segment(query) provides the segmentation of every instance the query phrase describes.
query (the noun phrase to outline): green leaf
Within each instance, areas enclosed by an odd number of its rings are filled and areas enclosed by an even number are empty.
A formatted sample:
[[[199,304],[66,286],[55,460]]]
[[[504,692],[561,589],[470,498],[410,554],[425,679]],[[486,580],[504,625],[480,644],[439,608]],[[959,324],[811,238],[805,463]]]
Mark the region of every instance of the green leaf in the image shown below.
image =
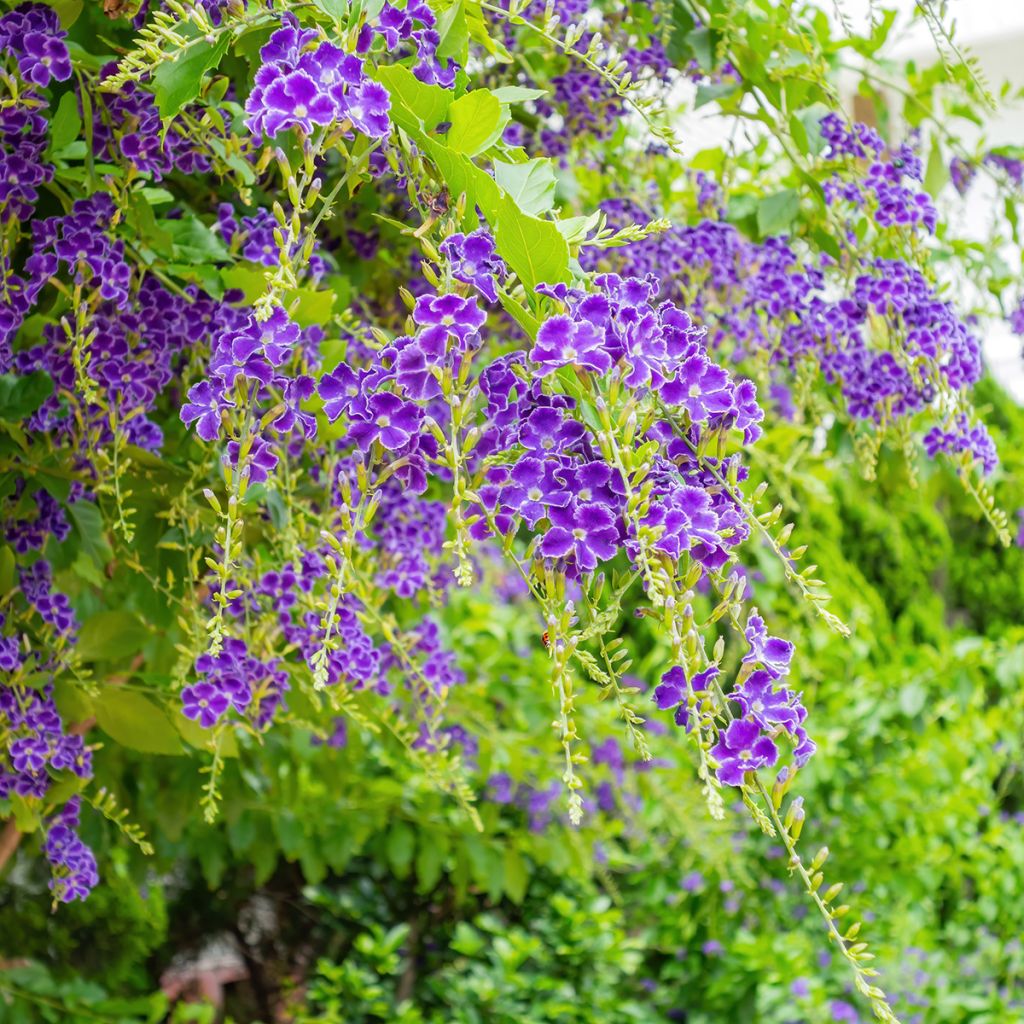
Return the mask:
[[[442,874],[446,851],[436,837],[430,835],[419,845],[416,856],[415,865],[417,880],[417,890],[422,893],[428,893],[434,889]]]
[[[521,164],[512,164],[497,160],[493,161],[494,177],[499,186],[506,191],[524,213],[535,215],[550,211],[553,205],[556,182],[553,166],[549,159],[537,158]]]
[[[222,730],[218,739],[212,730],[204,729],[197,721],[187,718],[180,710],[171,715],[171,721],[178,732],[188,744],[198,750],[210,750],[212,741],[217,740],[217,749],[221,757],[228,758],[235,758],[239,754],[237,738],[233,729]]]
[[[287,292],[285,298],[285,304],[296,323],[301,327],[327,324],[331,318],[336,297],[336,293],[332,291],[306,288]]]
[[[389,114],[393,122],[407,131],[414,132],[421,130],[433,131],[440,122],[448,119],[448,113],[452,100],[452,93],[438,86],[425,84],[416,79],[410,70],[398,64],[378,68],[376,74],[377,80],[386,87],[391,98],[391,108]]]
[[[568,244],[553,222],[541,220],[521,212],[511,198],[503,197],[500,204],[494,233],[498,251],[521,280],[529,293],[540,283],[568,282],[570,278],[568,266],[569,252]]]
[[[449,149],[470,156],[484,152],[499,138],[504,127],[501,102],[487,89],[478,89],[465,95],[451,104],[449,110],[451,125],[446,137],[446,144]]]
[[[78,104],[77,93],[73,91],[64,94],[61,98],[51,123],[49,150],[51,154],[59,152],[78,138],[83,126]]]
[[[391,828],[386,839],[386,849],[388,860],[396,876],[400,879],[407,877],[411,868],[413,855],[416,843],[415,833],[409,825],[403,822],[396,822]]]
[[[934,139],[930,151],[924,178],[924,186],[927,192],[933,197],[937,197],[949,179],[947,167],[943,159],[941,148],[938,139]]]
[[[169,235],[172,241],[174,259],[183,263],[204,264],[229,261],[230,256],[221,239],[195,216],[190,216],[179,219],[161,219],[157,221],[159,227]]]
[[[31,806],[26,798],[14,793],[11,797],[11,808],[18,831],[24,833],[30,833],[35,831],[41,823],[39,811]]]
[[[14,553],[10,547],[3,544],[0,548],[0,599],[11,593],[15,586],[17,576]]]
[[[513,847],[509,846],[505,849],[504,862],[504,887],[506,893],[513,903],[521,904],[525,896],[529,878],[529,873],[524,857]]]
[[[0,377],[0,419],[15,423],[19,422],[36,411],[53,392],[54,388],[51,378],[43,371],[34,371],[24,375],[6,374]]]
[[[763,237],[787,232],[792,226],[799,212],[799,195],[794,189],[787,189],[761,199],[757,206],[757,227]]]
[[[84,722],[93,716],[93,706],[91,698],[75,683],[65,678],[61,678],[55,682],[53,699],[64,723]]]
[[[349,5],[345,0],[314,0],[314,2],[321,11],[334,21],[336,25],[344,26],[347,18]]]
[[[468,58],[469,33],[465,9],[464,0],[458,0],[437,16],[436,30],[441,38],[436,50],[436,58],[443,63],[450,57],[461,66],[465,66]]]
[[[504,86],[491,90],[493,94],[501,103],[508,104],[530,101],[547,95],[548,90],[515,86]]]
[[[47,0],[47,5],[54,9],[57,13],[60,21],[61,27],[65,30],[69,29],[77,20],[83,10],[84,4],[83,0]]]
[[[182,749],[178,734],[164,710],[141,694],[116,686],[108,686],[93,700],[98,724],[110,737],[125,747],[147,753],[165,755],[181,755]]]
[[[82,660],[93,661],[124,658],[138,652],[149,637],[149,630],[136,614],[123,610],[101,611],[90,618],[82,625],[76,650]]]
[[[693,108],[697,109],[710,103],[719,101],[736,93],[740,88],[739,83],[732,81],[698,86]]]
[[[192,42],[173,59],[160,63],[153,74],[156,104],[161,115],[165,119],[173,117],[185,106],[199,95],[204,74],[219,64],[231,42],[231,34],[225,32],[217,42],[212,44],[204,40]]]
[[[78,501],[68,506],[68,511],[77,529],[81,542],[82,551],[88,555],[99,568],[105,568],[113,556],[113,552],[107,539],[103,519],[97,506],[87,501]]]

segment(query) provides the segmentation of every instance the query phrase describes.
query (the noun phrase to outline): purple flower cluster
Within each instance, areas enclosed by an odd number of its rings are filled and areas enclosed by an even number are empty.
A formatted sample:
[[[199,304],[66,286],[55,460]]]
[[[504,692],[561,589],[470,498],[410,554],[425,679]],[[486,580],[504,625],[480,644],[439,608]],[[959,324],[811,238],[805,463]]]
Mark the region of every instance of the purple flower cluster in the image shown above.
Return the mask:
[[[0,17],[0,52],[7,61],[7,73],[2,78],[0,97],[0,225],[28,218],[38,198],[38,188],[52,178],[53,168],[43,160],[47,142],[46,98],[36,90],[48,86],[51,80],[64,81],[71,76],[71,64],[57,14],[52,8],[32,3],[23,5]],[[6,95],[13,87],[18,76],[24,82],[17,91],[17,102]],[[0,311],[0,348],[5,334],[5,318]]]
[[[967,415],[960,413],[946,429],[936,425],[923,437],[923,444],[927,453],[933,458],[940,452],[954,457],[962,453],[969,453],[972,460],[980,461],[984,473],[992,473],[999,464],[998,450],[985,425],[979,422],[971,422]]]
[[[838,114],[830,113],[820,123],[821,136],[829,147],[827,156],[832,159],[850,159],[869,163],[862,183],[845,180],[838,174],[825,185],[826,196],[830,202],[840,199],[860,205],[867,196],[872,198],[872,213],[877,225],[884,227],[911,227],[920,225],[933,234],[937,223],[937,213],[929,195],[905,184],[904,179],[919,182],[924,178],[922,164],[911,144],[905,143],[893,152],[888,152],[882,139],[874,129],[864,124],[848,124]]]
[[[53,781],[49,772],[67,771],[84,780],[92,775],[92,757],[81,736],[67,734],[52,697],[52,685],[41,690],[15,685],[0,687],[0,710],[7,735],[5,746],[7,764],[0,772],[0,796],[7,797],[14,793],[22,796],[41,798],[45,796]],[[6,665],[11,662],[6,656],[12,637],[3,637],[0,646],[0,656]]]
[[[1024,160],[1008,153],[991,151],[984,158],[984,162],[990,166],[997,168],[1006,174],[1015,188],[1020,189],[1024,188]]]
[[[10,521],[5,527],[4,531],[8,542],[17,554],[25,554],[30,551],[42,549],[51,536],[59,542],[64,540],[70,532],[70,526],[61,504],[45,490],[38,490],[31,494],[37,514],[31,518],[17,518]],[[18,481],[12,500],[21,508],[25,481]]]
[[[20,587],[25,598],[41,617],[44,622],[53,627],[55,631],[73,641],[78,625],[74,612],[66,595],[52,589],[52,571],[49,563],[45,559],[40,559],[29,566],[19,568]]]
[[[954,157],[949,163],[949,172],[952,183],[957,192],[962,196],[966,194],[977,173],[976,165],[959,157]]]
[[[53,167],[44,160],[49,120],[45,112],[49,102],[38,90],[50,84],[51,80],[64,81],[71,76],[71,64],[56,10],[39,4],[24,4],[0,17],[0,105],[0,228],[28,219],[39,197],[39,187],[52,179]],[[0,373],[8,372],[12,359],[11,345],[14,336],[35,300],[39,284],[17,274],[10,262],[10,249],[5,246],[0,254],[0,272],[4,285],[4,300],[0,305]]]
[[[260,51],[262,65],[256,75],[253,89],[246,103],[247,126],[254,135],[273,138],[283,131],[296,127],[307,136],[318,126],[347,123],[364,135],[377,139],[384,139],[390,132],[388,113],[391,100],[383,86],[366,76],[361,57],[347,53],[331,43],[319,41],[318,33],[311,29],[301,29],[293,15],[287,13],[282,19],[282,27],[274,33]]]
[[[219,655],[202,654],[196,661],[195,669],[201,680],[185,688],[181,694],[183,714],[209,730],[231,709],[249,718],[257,728],[262,729],[269,725],[277,711],[284,706],[284,695],[290,687],[288,673],[278,658],[264,662],[251,655],[243,641],[236,638],[227,638]]]
[[[18,73],[26,83],[39,88],[45,88],[53,81],[64,82],[71,77],[72,71],[70,56],[65,41],[67,34],[61,27],[57,12],[52,8],[36,3],[26,3],[5,14],[0,20],[0,52],[17,61]]]
[[[215,301],[191,287],[183,295],[172,293],[154,277],[146,276],[134,286],[122,243],[111,238],[110,227],[115,209],[109,197],[102,193],[75,203],[70,214],[33,223],[34,249],[25,264],[26,278],[18,284],[16,328],[38,300],[46,284],[64,269],[86,289],[92,289],[86,371],[104,402],[94,406],[82,396],[67,325],[49,324],[43,328],[41,344],[22,350],[12,360],[17,373],[44,371],[54,380],[55,392],[25,423],[28,428],[68,437],[87,466],[90,446],[112,442],[109,411],[113,409],[129,443],[148,450],[160,450],[164,431],[150,415],[179,374],[191,346],[205,343],[213,332],[237,325],[244,318],[231,304],[241,296],[228,292],[223,303]],[[77,409],[70,408],[61,393],[76,397]]]
[[[165,125],[160,116],[154,96],[134,82],[128,82],[115,93],[98,92],[93,111],[93,147],[98,158],[115,162],[126,159],[134,168],[158,181],[176,169],[184,174],[207,173],[211,168],[210,156],[198,145],[197,137],[188,135],[175,121]],[[115,73],[116,65],[111,63],[101,71],[101,80]]]
[[[420,81],[449,89],[453,87],[459,66],[449,57],[442,63],[436,54],[441,41],[433,11],[425,0],[408,0],[403,7],[385,2],[375,24],[365,25],[359,39],[358,50],[363,52],[370,47],[373,37],[383,39],[385,51],[400,59],[403,55],[403,43],[410,46],[415,56],[414,74]]]
[[[956,392],[979,381],[982,370],[980,343],[947,302],[942,301],[920,272],[903,261],[877,259],[863,268],[844,297],[836,297],[822,270],[802,262],[794,246],[783,238],[769,238],[759,244],[747,242],[731,224],[706,220],[697,226],[675,229],[623,248],[615,257],[631,271],[672,276],[698,318],[710,324],[712,346],[728,346],[737,361],[767,351],[776,387],[782,387],[781,370],[795,371],[802,363],[812,362],[823,370],[826,380],[837,385],[849,416],[884,426],[929,408],[935,401],[941,384]],[[613,222],[639,222],[650,218],[638,207],[613,202],[605,209]],[[867,144],[849,136],[846,147],[858,154]],[[877,344],[877,326],[884,325],[888,344]],[[783,406],[788,405],[788,391],[779,392]],[[594,268],[595,260],[584,256],[584,266]]]
[[[54,701],[52,682],[39,689],[14,682],[0,686],[0,722],[4,735],[0,759],[0,799],[14,795],[37,800],[43,800],[63,773],[84,780],[92,777],[92,755],[81,735],[68,733]],[[85,898],[98,881],[95,862],[91,852],[76,835],[78,800],[76,796],[47,823],[44,852],[52,868],[51,888],[57,900],[64,902]],[[63,595],[51,595],[40,571],[28,578],[23,571],[21,585],[26,599],[50,622],[74,621]],[[28,662],[17,634],[0,632],[0,669],[7,673],[18,673]],[[6,617],[0,613],[0,631],[6,624]]]
[[[653,281],[599,276],[593,294],[563,287],[541,289],[565,309],[543,322],[527,360],[521,353],[498,358],[480,372],[479,387],[486,404],[483,435],[476,448],[479,457],[504,452],[502,460],[488,468],[470,530],[477,539],[489,536],[491,521],[502,532],[514,531],[521,522],[541,534],[538,551],[575,574],[591,571],[622,547],[635,556],[634,525],[626,526],[624,479],[597,451],[583,424],[574,416],[572,399],[544,391],[544,378],[566,367],[619,376],[631,387],[650,390],[693,431],[740,430],[749,443],[757,438],[761,414],[750,382],[735,382],[707,356],[702,335],[685,314],[669,303],[655,304],[657,288]],[[658,532],[657,549],[673,559],[687,552],[708,566],[720,567],[728,558],[727,549],[746,537],[746,528],[735,507],[714,486],[708,469],[697,464],[690,447],[664,423],[651,435],[666,446],[650,478],[655,489],[642,525]],[[438,394],[436,373],[428,373],[432,351],[461,361],[465,341],[472,344],[483,317],[471,301],[449,296],[419,299],[413,318],[426,326],[415,340],[399,339],[394,378],[407,397],[401,404],[388,391],[387,429],[393,429],[392,405],[412,421],[418,416],[417,401],[428,404]],[[320,382],[328,413],[346,408],[355,419],[352,437],[365,437],[364,409],[384,395],[365,396],[366,385],[388,379],[379,372],[359,379],[349,368],[340,368]],[[450,340],[443,350],[438,342],[443,332]]]
[[[716,775],[723,784],[740,787],[747,772],[776,765],[779,754],[775,741],[780,734],[786,733],[794,742],[794,762],[804,765],[816,749],[803,726],[807,713],[798,696],[780,684],[790,669],[793,652],[792,643],[768,634],[762,618],[753,610],[748,619],[745,633],[748,649],[742,660],[741,682],[727,697],[741,708],[741,716],[732,720],[720,734],[711,754],[718,763]],[[689,732],[699,719],[710,685],[719,675],[718,667],[711,666],[689,679],[683,667],[675,666],[664,674],[653,695],[654,704],[662,710],[673,709],[675,722]]]
[[[319,328],[301,329],[278,307],[266,321],[258,321],[252,314],[213,337],[207,377],[191,387],[180,413],[183,422],[196,425],[196,433],[203,441],[227,440],[224,460],[236,470],[245,473],[251,483],[265,482],[278,464],[280,453],[277,439],[315,437],[316,418],[302,407],[314,392],[314,380],[305,374],[289,374],[283,368],[314,348],[322,336]],[[264,424],[259,410],[278,409],[278,414]]]
[[[277,267],[280,262],[280,249],[275,238],[276,223],[271,213],[263,208],[257,209],[253,215],[237,218],[233,206],[223,202],[218,208],[217,229],[225,242],[233,251],[241,254],[243,258],[266,267]],[[327,262],[318,250],[320,243],[316,243],[305,268],[312,283],[319,282],[328,269]],[[291,254],[293,259],[298,256],[300,246],[298,242]]]
[[[43,849],[53,875],[50,886],[56,900],[63,903],[85,899],[98,882],[99,878],[95,858],[92,852],[77,834],[81,801],[79,797],[72,797],[47,823]]]
[[[453,277],[462,282],[473,285],[488,302],[494,303],[498,301],[496,281],[502,279],[506,273],[505,263],[496,254],[493,237],[483,228],[468,235],[457,233],[449,236],[440,246],[440,253],[448,262]]]

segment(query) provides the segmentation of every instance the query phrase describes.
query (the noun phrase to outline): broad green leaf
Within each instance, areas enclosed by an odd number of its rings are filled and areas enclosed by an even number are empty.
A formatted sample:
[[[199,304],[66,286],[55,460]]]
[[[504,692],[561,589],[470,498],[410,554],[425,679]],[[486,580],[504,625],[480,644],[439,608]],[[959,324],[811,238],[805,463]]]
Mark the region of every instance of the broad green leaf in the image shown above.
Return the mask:
[[[333,311],[336,295],[334,291],[304,288],[288,292],[285,297],[285,305],[291,316],[301,328],[315,325],[324,325],[330,321]]]
[[[51,378],[43,371],[34,371],[24,375],[6,374],[0,377],[0,419],[15,423],[19,422],[36,411],[53,392],[54,388]]]
[[[83,126],[76,92],[72,91],[64,94],[61,98],[51,123],[49,150],[51,154],[59,152],[78,139]]]
[[[568,266],[569,254],[568,244],[554,223],[522,213],[511,198],[503,197],[499,209],[495,232],[497,250],[521,280],[529,293],[540,283],[568,282],[570,278]]]
[[[694,17],[682,0],[672,0],[669,11],[671,30],[665,52],[668,60],[678,67],[697,56],[696,50],[695,29],[696,25]]]
[[[436,30],[441,38],[436,51],[436,58],[443,63],[450,57],[462,67],[467,63],[468,55],[469,35],[464,0],[457,0],[448,7],[437,16]]]
[[[505,848],[504,861],[504,887],[506,893],[513,903],[520,904],[525,897],[529,879],[529,872],[524,858],[514,847],[509,846]]]
[[[733,80],[719,83],[698,86],[693,108],[697,109],[710,103],[719,101],[733,95],[739,91],[741,85]]]
[[[233,758],[238,756],[238,745],[237,738],[233,729],[222,730],[218,738],[213,730],[205,729],[196,721],[187,717],[179,710],[171,714],[171,720],[174,726],[185,741],[191,746],[199,750],[209,750],[216,740],[219,755],[225,758]]]
[[[159,64],[153,74],[156,104],[163,119],[171,118],[199,95],[204,74],[219,64],[231,42],[231,35],[225,32],[217,42],[212,44],[203,39],[193,41],[173,59]]]
[[[66,679],[62,678],[55,681],[53,699],[63,721],[68,724],[85,721],[93,716],[93,706],[91,698],[85,693],[81,687]]]
[[[86,501],[78,501],[68,506],[68,512],[76,527],[81,541],[82,551],[88,555],[99,568],[104,568],[114,555],[106,536],[105,525],[99,510],[94,504]]]
[[[417,879],[417,890],[422,893],[428,893],[435,887],[442,874],[446,852],[441,843],[433,836],[424,836],[425,841],[419,844],[415,860],[415,868]]]
[[[386,840],[386,849],[388,860],[396,876],[401,879],[407,877],[411,868],[413,856],[416,844],[416,836],[414,831],[407,823],[399,821],[392,825]]]
[[[487,89],[478,89],[465,95],[451,104],[449,111],[451,126],[446,136],[446,144],[449,149],[470,156],[484,152],[499,138],[504,127],[501,102]]]
[[[0,550],[0,599],[11,593],[15,586],[17,577],[15,559],[12,549],[6,545],[1,545]]]
[[[16,826],[19,832],[26,833],[34,832],[39,826],[41,822],[39,811],[28,803],[28,799],[15,793],[11,797],[11,808]]]
[[[501,102],[507,104],[524,102],[540,98],[547,95],[548,90],[515,86],[503,86],[492,90],[492,94]]]
[[[207,264],[228,261],[230,256],[220,237],[215,234],[194,215],[180,219],[161,219],[157,221],[160,228],[172,238],[173,258],[178,261],[195,264]]]
[[[757,206],[757,224],[760,234],[764,237],[789,232],[799,212],[799,195],[794,189],[786,189],[762,199]]]
[[[927,192],[933,197],[937,197],[949,179],[947,166],[943,159],[941,146],[938,140],[934,138],[930,151],[924,178],[924,186]]]
[[[124,747],[147,753],[166,755],[178,755],[182,753],[181,741],[166,712],[159,706],[139,693],[116,686],[106,686],[94,700],[94,705],[97,721],[102,730]]]
[[[589,215],[562,219],[555,221],[556,226],[569,245],[575,245],[580,243],[601,223],[602,215],[598,212]]]
[[[495,180],[500,187],[506,191],[524,213],[535,215],[547,212],[553,207],[556,182],[553,166],[550,160],[538,157],[521,164],[512,164],[497,160],[493,163]]]
[[[348,15],[348,10],[349,6],[346,0],[314,0],[315,5],[339,26],[344,26]]]
[[[46,0],[47,4],[57,12],[61,26],[64,30],[68,30],[78,19],[84,7],[84,0]]]
[[[76,651],[82,659],[88,661],[118,659],[135,654],[142,648],[150,634],[142,620],[132,612],[121,610],[101,611],[86,620],[81,628]]]
[[[390,116],[392,121],[407,131],[416,132],[423,130],[430,132],[441,122],[447,119],[453,96],[451,92],[435,85],[428,85],[419,81],[408,69],[400,65],[392,65],[378,68],[376,74],[378,81],[385,86],[391,98]]]

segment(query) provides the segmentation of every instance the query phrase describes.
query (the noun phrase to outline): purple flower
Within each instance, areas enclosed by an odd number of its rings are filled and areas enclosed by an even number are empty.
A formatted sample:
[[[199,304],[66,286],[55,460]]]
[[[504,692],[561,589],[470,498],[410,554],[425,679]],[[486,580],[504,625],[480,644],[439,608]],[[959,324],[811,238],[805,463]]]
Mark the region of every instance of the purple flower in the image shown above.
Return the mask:
[[[356,399],[360,397],[362,381],[365,375],[360,376],[345,363],[341,363],[332,371],[320,378],[317,391],[324,404],[324,412],[332,424],[343,413],[348,411]]]
[[[422,296],[417,300],[413,314],[414,322],[426,328],[435,327],[458,339],[462,348],[467,348],[486,320],[486,315],[479,307],[475,298],[464,298],[453,293],[435,296]]]
[[[276,66],[264,66],[257,75],[256,86],[247,103],[248,123],[253,133],[262,132],[271,137],[291,127],[298,127],[306,134],[311,132],[314,124],[327,125],[335,118],[335,104],[329,95],[321,92],[316,82],[306,72],[294,71],[284,73]]]
[[[830,1011],[832,1016],[832,1020],[838,1024],[857,1024],[860,1018],[855,1008],[848,1002],[841,1000],[833,1000],[830,1005]]]
[[[755,612],[751,612],[744,633],[750,648],[743,658],[743,663],[760,663],[767,672],[775,679],[785,676],[789,670],[794,648],[791,642],[768,635],[763,619]]]
[[[395,379],[409,398],[420,400],[428,400],[441,395],[440,385],[431,368],[440,364],[436,352],[438,346],[431,342],[437,339],[425,337],[417,341],[411,341],[399,350],[395,363]],[[443,342],[441,348],[441,355],[445,354]]]
[[[692,682],[688,680],[684,670],[681,666],[675,666],[662,675],[660,684],[654,690],[653,699],[657,707],[662,710],[676,708],[674,719],[677,725],[684,727],[688,733],[693,724],[690,718],[688,703],[688,690],[692,689],[694,693],[704,693],[708,685],[719,673],[718,667],[713,665],[694,676]]]
[[[762,735],[756,723],[743,719],[737,719],[732,721],[724,732],[720,734],[719,740],[710,753],[718,763],[717,777],[725,785],[742,786],[744,773],[776,764],[778,756],[777,748],[770,738]]]
[[[506,273],[505,263],[496,255],[494,241],[490,233],[482,228],[470,234],[456,233],[441,242],[440,253],[449,261],[452,274],[457,280],[473,285],[490,302],[494,303],[498,301],[495,278],[503,278]]]
[[[795,729],[800,720],[799,712],[792,706],[792,695],[787,689],[773,690],[776,679],[767,670],[755,670],[745,681],[740,688],[729,695],[738,702],[743,709],[744,716],[750,719],[767,732],[780,725],[789,730]]]
[[[386,138],[390,131],[388,114],[390,107],[390,98],[386,89],[379,83],[367,79],[357,88],[348,92],[345,98],[347,116],[358,130],[368,137],[380,139]]]
[[[541,542],[540,551],[545,557],[558,558],[573,556],[577,566],[583,572],[594,571],[599,561],[611,559],[617,549],[618,531],[613,513],[607,506],[596,503],[585,503],[563,508],[553,507],[549,512],[550,525]]]
[[[583,426],[575,420],[566,417],[560,409],[552,407],[541,407],[533,411],[526,419],[519,431],[519,440],[528,450],[544,454],[564,451],[583,437],[585,432]]]
[[[182,690],[183,714],[190,719],[197,720],[203,728],[212,728],[230,706],[230,698],[217,687],[208,682],[200,682]]]
[[[529,358],[541,366],[540,375],[544,376],[564,366],[578,365],[598,373],[606,373],[611,367],[611,359],[605,350],[603,337],[589,321],[575,321],[566,316],[556,316],[544,322],[538,331],[535,344]]]
[[[64,32],[60,33],[61,38],[37,31],[27,33],[21,41],[22,55],[19,60],[19,70],[26,80],[40,87],[48,86],[50,80],[65,81],[71,77],[72,69],[69,53],[66,45],[63,41]]]
[[[704,885],[704,878],[698,871],[691,871],[682,878],[680,885],[683,890],[687,892],[693,892],[700,891]]]
[[[181,408],[180,417],[186,425],[198,421],[196,429],[198,436],[205,441],[211,442],[217,439],[220,433],[222,412],[225,408],[234,404],[222,390],[216,389],[210,381],[202,381],[190,388],[188,395],[188,400]]]
[[[553,465],[536,458],[524,457],[511,469],[508,486],[501,493],[502,504],[520,514],[531,528],[548,514],[549,508],[556,507],[565,508],[573,496],[556,479]]]
[[[391,393],[379,392],[368,399],[364,410],[359,411],[361,418],[353,423],[350,433],[351,438],[363,451],[367,451],[374,440],[378,440],[388,450],[395,451],[405,446],[418,431],[422,420],[422,412],[417,406]]]
[[[211,373],[221,378],[227,388],[231,388],[239,376],[258,382],[266,386],[270,384],[274,377],[274,371],[265,354],[257,326],[251,323],[243,330],[223,335],[218,341],[215,350],[211,356],[209,366]]]
[[[732,407],[732,391],[727,371],[700,354],[695,354],[686,360],[678,370],[675,379],[662,385],[660,392],[662,399],[668,404],[681,406],[687,410],[693,422],[704,422],[710,417],[726,413]]]

